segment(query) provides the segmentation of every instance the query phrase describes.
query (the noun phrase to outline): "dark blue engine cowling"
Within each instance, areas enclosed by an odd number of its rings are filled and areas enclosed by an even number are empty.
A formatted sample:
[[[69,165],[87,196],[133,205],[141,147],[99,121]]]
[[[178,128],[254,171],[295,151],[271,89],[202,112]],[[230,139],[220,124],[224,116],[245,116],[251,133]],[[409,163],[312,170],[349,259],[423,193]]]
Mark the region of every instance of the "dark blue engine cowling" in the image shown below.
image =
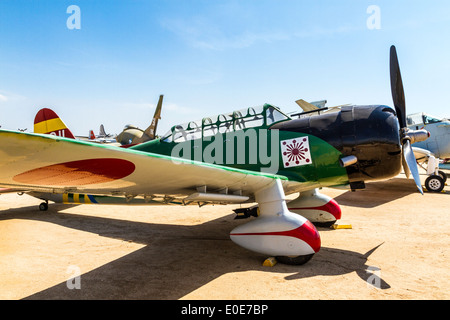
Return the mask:
[[[329,143],[346,156],[352,155],[357,157],[358,161],[354,164],[346,167],[350,182],[356,185],[360,182],[389,178],[400,173],[402,164],[399,124],[395,111],[391,107],[380,105],[372,105],[370,106],[343,106],[339,112],[330,112],[275,124],[271,129],[277,129],[285,131],[299,132],[313,135]]]

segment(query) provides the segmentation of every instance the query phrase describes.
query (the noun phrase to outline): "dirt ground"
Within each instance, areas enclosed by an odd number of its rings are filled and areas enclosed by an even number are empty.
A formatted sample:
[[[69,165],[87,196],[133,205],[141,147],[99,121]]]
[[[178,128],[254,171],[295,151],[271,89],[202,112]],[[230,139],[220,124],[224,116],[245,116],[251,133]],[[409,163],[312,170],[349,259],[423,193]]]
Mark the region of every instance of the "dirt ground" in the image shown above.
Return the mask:
[[[177,206],[141,207],[49,204],[49,211],[39,212],[38,205],[41,201],[26,195],[6,194],[0,196],[0,299],[188,299],[227,300],[330,299],[334,300],[373,299],[426,299],[441,300],[450,298],[450,220],[450,187],[446,186],[443,192],[438,194],[426,192],[423,197],[416,191],[413,181],[401,175],[388,181],[369,183],[366,189],[356,192],[324,188],[321,192],[334,197],[342,207],[343,217],[338,224],[352,224],[352,229],[319,229],[323,248],[304,266],[290,266],[279,263],[272,267],[262,266],[266,256],[250,252],[234,244],[229,238],[229,231],[246,220],[234,220],[233,206],[181,207]]]

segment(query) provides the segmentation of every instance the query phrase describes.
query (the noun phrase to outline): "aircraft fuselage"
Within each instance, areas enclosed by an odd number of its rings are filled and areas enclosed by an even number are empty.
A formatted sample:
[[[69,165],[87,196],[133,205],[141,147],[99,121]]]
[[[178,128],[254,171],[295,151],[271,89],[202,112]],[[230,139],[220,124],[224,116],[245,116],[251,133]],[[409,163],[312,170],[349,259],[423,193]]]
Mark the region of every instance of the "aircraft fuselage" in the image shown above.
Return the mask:
[[[401,149],[398,120],[393,109],[386,106],[345,106],[338,112],[326,113],[298,119],[285,118],[271,123],[277,110],[266,103],[262,112],[240,117],[235,114],[215,119],[206,118],[200,123],[173,127],[171,135],[132,147],[137,150],[185,158],[196,161],[206,162],[248,170],[272,173],[286,176],[289,180],[299,182],[302,186],[290,191],[295,192],[318,187],[348,185],[353,189],[363,188],[365,181],[385,179],[397,175],[401,170]],[[349,158],[357,159],[345,167],[341,160]]]

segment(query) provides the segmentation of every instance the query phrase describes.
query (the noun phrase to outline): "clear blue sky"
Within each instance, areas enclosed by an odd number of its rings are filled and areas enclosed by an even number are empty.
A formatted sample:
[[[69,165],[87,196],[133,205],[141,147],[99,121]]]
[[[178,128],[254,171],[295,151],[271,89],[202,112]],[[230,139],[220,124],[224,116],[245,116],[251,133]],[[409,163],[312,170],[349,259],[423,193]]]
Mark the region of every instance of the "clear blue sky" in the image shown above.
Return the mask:
[[[162,118],[158,131],[161,135],[172,125],[198,119],[206,116],[269,103],[276,105],[287,111],[297,111],[295,100],[302,98],[308,101],[327,99],[329,106],[348,103],[361,104],[392,104],[389,80],[389,48],[392,43],[397,47],[405,89],[408,113],[424,111],[442,117],[450,117],[448,97],[450,86],[450,0],[423,1],[405,0],[388,1],[342,0],[210,0],[124,1],[72,0],[0,0],[0,126],[7,129],[27,128],[32,131],[34,116],[41,107],[49,107],[56,111],[76,135],[87,135],[89,128],[96,131],[102,122],[109,133],[119,133],[126,124],[131,123],[143,128],[148,126],[160,93],[165,95]],[[65,11],[71,4],[80,7],[80,29],[69,29],[66,23],[71,14]],[[369,29],[366,22],[374,14],[366,11],[371,4],[380,8],[380,29]]]

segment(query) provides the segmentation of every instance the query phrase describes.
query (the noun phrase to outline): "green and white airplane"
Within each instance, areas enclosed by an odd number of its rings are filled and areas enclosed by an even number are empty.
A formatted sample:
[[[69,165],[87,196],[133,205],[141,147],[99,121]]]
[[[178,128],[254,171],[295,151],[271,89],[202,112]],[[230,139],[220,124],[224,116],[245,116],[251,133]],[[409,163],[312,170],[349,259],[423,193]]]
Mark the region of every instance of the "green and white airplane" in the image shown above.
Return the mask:
[[[252,108],[207,118],[174,127],[162,137],[126,148],[91,143],[57,136],[0,130],[0,188],[28,193],[46,201],[40,206],[46,210],[48,201],[71,203],[145,205],[240,204],[249,206],[235,211],[239,218],[255,217],[231,231],[230,238],[236,243],[250,250],[278,258],[283,263],[304,264],[320,249],[320,236],[313,223],[331,224],[340,218],[341,210],[334,200],[317,192],[317,188],[348,185],[353,189],[363,188],[365,182],[389,178],[399,174],[403,166],[411,171],[418,188],[422,192],[418,171],[411,144],[427,138],[427,133],[407,129],[403,87],[395,47],[391,47],[391,85],[395,109],[382,105],[358,106],[353,105],[343,106],[340,111],[293,120],[276,107],[268,104],[258,108]],[[300,193],[296,199],[288,202],[285,195]]]

